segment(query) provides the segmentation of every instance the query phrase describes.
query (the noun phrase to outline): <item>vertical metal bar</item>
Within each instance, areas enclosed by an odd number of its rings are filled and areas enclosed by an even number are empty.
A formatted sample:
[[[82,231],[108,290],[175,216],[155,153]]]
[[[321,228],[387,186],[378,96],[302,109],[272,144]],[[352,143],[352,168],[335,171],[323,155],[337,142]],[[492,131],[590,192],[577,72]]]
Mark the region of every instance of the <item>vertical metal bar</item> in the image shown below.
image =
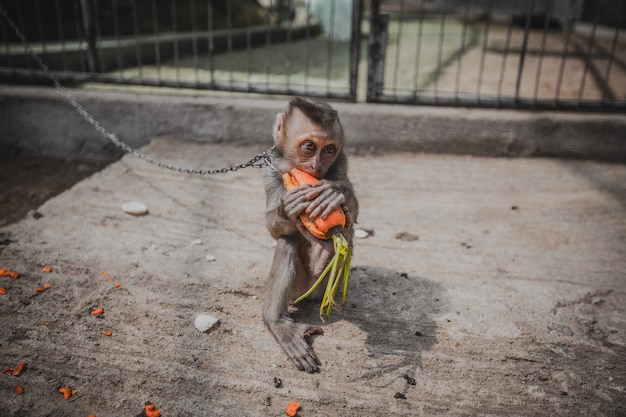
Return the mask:
[[[97,44],[96,21],[93,0],[80,0],[81,2],[83,27],[84,27],[84,33],[87,41],[88,51],[88,61],[89,71],[93,73],[98,73],[101,71],[100,62],[98,55]]]
[[[533,97],[533,108],[536,104],[538,99],[539,87],[540,85],[542,68],[545,52],[549,28],[549,24],[551,19],[551,9],[545,14],[545,18],[544,27],[542,33],[542,37],[540,50],[538,58],[537,69],[535,79],[535,83]]]
[[[376,101],[378,94],[377,85],[377,80],[378,76],[377,72],[379,56],[381,47],[380,42],[380,0],[371,0],[370,9],[370,32],[368,44],[368,61],[366,102],[372,102]]]
[[[80,66],[80,70],[82,73],[86,72],[85,59],[83,52],[83,34],[81,28],[81,21],[78,4],[76,0],[72,0],[73,12],[74,21],[75,25],[76,39]]]
[[[34,6],[36,17],[36,21],[38,29],[40,41],[42,49],[42,54],[45,54],[47,49],[46,40],[46,36],[44,32],[44,28],[41,16],[41,12],[38,0],[34,2]]]
[[[584,89],[585,91],[586,78],[589,68],[589,67],[593,65],[593,47],[595,42],[595,38],[600,7],[596,7],[594,18],[592,24],[592,29],[591,36],[589,37],[587,57],[584,57],[585,63],[581,80],[578,97],[579,104],[583,101]]]
[[[272,59],[271,54],[271,22],[269,12],[266,16],[266,33],[265,56],[264,66],[265,70],[265,85],[266,91],[269,87],[270,81],[271,67],[271,63]],[[274,8],[273,7],[273,2],[274,1],[270,0],[270,9]]]
[[[306,0],[305,6],[306,8],[306,30],[305,37],[306,45],[304,61],[304,80],[303,80],[305,92],[308,92],[308,84],[310,65],[310,58],[312,49],[311,46],[311,20],[310,5],[309,0]]]
[[[190,0],[191,29],[192,43],[192,59],[194,71],[194,81],[197,88],[199,81],[199,77],[198,70],[199,72],[198,57],[197,30],[196,23],[196,0]]]
[[[619,34],[622,23],[623,9],[623,2],[620,2],[619,5],[618,22],[614,29],[614,34],[612,42],[611,50],[609,56],[609,62],[607,63],[607,67],[603,83],[607,87],[602,90],[602,96],[601,100],[603,104],[609,99],[613,100],[617,97],[609,97],[610,88],[610,84],[609,82],[612,65],[615,58],[616,52],[617,42],[619,38]]]
[[[59,3],[59,0],[54,0],[54,4],[56,12],[57,28],[60,40],[61,57],[62,61],[63,70],[66,71],[68,70],[65,43],[65,38],[63,28]]]
[[[437,64],[435,78],[434,83],[435,81],[434,91],[435,103],[438,103],[439,87],[439,80],[440,76],[443,72],[443,48],[445,33],[445,27],[448,8],[448,0],[444,0],[444,8],[442,12],[441,11],[440,24],[439,39],[437,55]]]
[[[213,87],[215,82],[214,75],[214,50],[213,27],[213,22],[212,15],[213,11],[212,6],[212,1],[210,0],[207,3],[207,29],[208,43],[209,77],[209,84]]]
[[[485,65],[485,61],[487,53],[488,41],[493,10],[494,0],[490,0],[488,6],[484,28],[483,34],[483,38],[480,63],[479,67],[478,80],[476,94],[476,104],[480,103],[481,97],[482,83]]]
[[[232,88],[233,82],[233,68],[232,63],[233,43],[232,34],[233,30],[232,25],[232,0],[227,0],[227,29],[228,33],[227,38],[227,64],[229,76],[229,84]]]
[[[136,62],[136,66],[138,73],[139,77],[143,79],[142,57],[139,36],[139,28],[137,8],[136,4],[136,0],[131,0],[132,15],[133,27],[133,32],[135,47]]]
[[[507,60],[510,48],[511,36],[512,38],[513,24],[511,20],[508,25],[507,32],[507,37],[506,37],[501,66],[500,71],[500,75],[498,84],[497,97],[497,106],[500,107],[502,103],[502,89],[504,81]]]
[[[393,94],[397,99],[397,89],[398,75],[400,64],[401,42],[403,26],[404,21],[405,5],[405,1],[401,0],[401,6],[400,13],[398,19],[399,21],[398,26],[398,30],[396,38],[396,52],[394,66],[393,70],[392,87]]]
[[[413,93],[415,99],[417,99],[419,83],[420,64],[422,40],[424,21],[425,10],[424,3],[425,0],[421,0],[419,9],[418,26],[418,30],[416,42],[416,48],[414,68],[415,68],[413,88],[414,92]]]
[[[358,68],[360,59],[361,37],[361,26],[363,6],[362,0],[353,0],[352,5],[352,26],[350,44],[350,49],[351,53],[350,57],[349,66],[350,79],[349,84],[349,92],[350,100],[354,102],[357,100],[357,94]]]
[[[120,82],[123,81],[123,74],[124,68],[122,56],[121,51],[121,44],[119,30],[119,22],[117,4],[116,0],[111,0],[111,8],[113,19],[114,32],[115,42],[115,49],[117,62],[118,76]]]
[[[170,3],[171,7],[172,27],[173,38],[174,61],[176,76],[176,82],[178,86],[180,83],[180,76],[179,43],[177,25],[177,17],[176,0],[171,0]]]
[[[290,80],[292,64],[292,32],[293,20],[289,17],[287,20],[287,33],[285,53],[284,57],[285,61],[284,65],[285,71],[285,86],[288,92],[290,89]],[[288,11],[286,12],[287,16],[291,16],[291,1],[288,1],[286,6]]]
[[[333,57],[334,28],[334,23],[335,7],[336,3],[335,0],[331,0],[330,18],[330,22],[329,24],[330,28],[328,36],[328,51],[326,73],[326,92],[328,93],[330,90],[330,80],[332,75]]]
[[[564,44],[563,53],[562,53],[555,94],[555,100],[558,105],[560,98],[560,93],[563,79],[564,75],[564,71],[566,63],[569,53],[569,49],[570,41],[575,21],[575,12],[578,8],[578,0],[570,0],[569,6],[568,17],[568,25]]]
[[[464,11],[462,30],[460,50],[457,59],[457,68],[455,84],[454,99],[455,103],[458,103],[459,94],[460,78],[461,73],[462,69],[462,58],[465,54],[467,29],[469,18],[469,12],[471,8],[472,4],[472,0],[469,0],[466,4]]]
[[[22,2],[18,0],[15,0],[14,3],[16,8],[19,25],[19,27],[24,28],[25,28],[25,26],[22,12],[20,4]],[[31,58],[26,60],[26,65],[28,69],[31,69],[32,62]]]
[[[9,46],[10,44],[10,40],[9,38],[7,29],[5,25],[5,19],[1,18],[0,19],[0,30],[2,34],[2,37],[4,45],[5,54],[7,58],[7,64],[10,68],[14,66],[12,60]]]
[[[527,51],[528,45],[528,41],[530,30],[530,21],[531,21],[534,8],[534,0],[530,0],[528,14],[526,20],[523,39],[518,66],[518,70],[516,83],[515,90],[515,97],[516,103],[519,99],[519,92],[524,68],[525,58]]]
[[[247,89],[250,90],[251,88],[252,61],[252,57],[251,53],[252,47],[252,37],[251,28],[252,24],[251,22],[250,7],[246,7],[246,74],[247,72],[246,79]]]
[[[151,0],[152,16],[153,36],[155,43],[154,42],[155,56],[155,62],[157,77],[157,82],[160,83],[161,81],[161,62],[159,34],[158,15],[157,6],[156,8],[155,0]]]
[[[379,96],[383,94],[384,83],[385,55],[386,50],[389,15],[380,15],[380,0],[372,0],[371,7],[370,30],[370,37],[368,47],[368,74],[367,97],[367,102],[373,102],[378,100]]]

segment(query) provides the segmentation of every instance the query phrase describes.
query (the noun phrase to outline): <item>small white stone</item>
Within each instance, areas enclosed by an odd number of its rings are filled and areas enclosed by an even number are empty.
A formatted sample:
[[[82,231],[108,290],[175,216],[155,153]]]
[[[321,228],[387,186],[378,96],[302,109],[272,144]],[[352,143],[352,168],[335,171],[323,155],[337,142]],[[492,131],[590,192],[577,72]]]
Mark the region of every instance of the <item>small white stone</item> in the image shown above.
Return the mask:
[[[363,229],[358,228],[354,230],[354,238],[360,239],[364,239],[368,237],[369,237],[370,233],[367,231]]]
[[[123,204],[122,205],[121,207],[124,212],[135,215],[143,215],[147,214],[148,210],[147,206],[144,203],[140,202],[128,202]]]
[[[202,245],[202,240],[200,239],[196,239],[191,242],[191,245]]]
[[[215,328],[219,325],[220,321],[219,319],[209,315],[204,314],[200,314],[195,318],[194,325],[200,332],[208,332]]]
[[[214,255],[208,254],[207,254],[205,258],[207,262],[213,262],[217,259],[216,258]]]

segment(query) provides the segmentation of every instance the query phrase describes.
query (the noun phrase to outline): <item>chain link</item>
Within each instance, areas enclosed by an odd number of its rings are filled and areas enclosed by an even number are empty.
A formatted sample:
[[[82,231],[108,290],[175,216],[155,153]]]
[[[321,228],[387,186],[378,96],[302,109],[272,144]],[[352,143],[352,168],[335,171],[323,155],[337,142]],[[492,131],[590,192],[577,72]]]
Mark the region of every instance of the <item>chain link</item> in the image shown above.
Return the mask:
[[[261,168],[267,166],[276,171],[271,161],[270,155],[276,147],[273,146],[265,151],[258,154],[247,162],[241,164],[219,169],[194,169],[179,167],[160,161],[156,160],[145,154],[134,149],[124,142],[119,139],[114,133],[110,132],[95,119],[68,91],[40,57],[35,52],[28,42],[26,38],[19,28],[10,18],[2,6],[0,4],[0,12],[16,35],[23,44],[25,53],[33,59],[56,88],[83,119],[89,123],[95,130],[108,139],[116,146],[125,152],[156,166],[181,173],[204,175],[208,175],[231,172],[250,167]]]

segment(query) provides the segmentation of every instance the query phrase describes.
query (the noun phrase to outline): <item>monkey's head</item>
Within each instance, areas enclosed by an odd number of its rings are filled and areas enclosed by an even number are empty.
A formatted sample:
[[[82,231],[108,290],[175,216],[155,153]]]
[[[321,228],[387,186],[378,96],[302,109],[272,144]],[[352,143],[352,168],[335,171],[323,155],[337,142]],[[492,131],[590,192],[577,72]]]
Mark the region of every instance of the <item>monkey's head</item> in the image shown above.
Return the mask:
[[[274,127],[274,136],[276,147],[283,156],[285,165],[278,167],[281,171],[286,172],[295,167],[308,173],[317,178],[323,178],[341,151],[344,140],[344,132],[338,117],[337,111],[325,103],[312,101],[298,97],[291,100],[287,109],[277,115]]]

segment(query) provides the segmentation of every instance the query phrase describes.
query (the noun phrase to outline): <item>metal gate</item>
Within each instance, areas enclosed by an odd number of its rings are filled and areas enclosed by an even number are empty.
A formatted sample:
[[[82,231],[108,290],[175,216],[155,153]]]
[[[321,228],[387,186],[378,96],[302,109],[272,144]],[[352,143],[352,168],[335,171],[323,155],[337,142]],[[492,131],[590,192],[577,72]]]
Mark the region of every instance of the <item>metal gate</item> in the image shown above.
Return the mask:
[[[293,94],[349,100],[355,100],[359,54],[361,0],[325,0],[321,1],[271,0],[245,1],[225,0],[1,0],[0,7],[5,13],[0,19],[0,80],[11,82],[32,82],[46,75],[32,58],[33,53],[38,55],[62,82],[94,82],[127,85],[136,85],[273,94]],[[28,40],[31,56],[25,53],[17,28]]]
[[[389,1],[371,0],[367,101],[434,105],[537,109],[626,111],[626,34],[623,29],[626,24],[626,6],[622,0],[556,0],[548,2],[529,0],[417,0]]]
[[[6,15],[0,18],[0,82],[38,82],[45,74],[24,51],[24,47],[9,20],[28,38],[31,53],[37,53],[63,82],[90,82],[274,94],[301,95],[355,101],[474,107],[625,112],[626,102],[626,1],[616,0],[255,0],[0,0],[0,6]],[[368,37],[367,54],[361,54],[362,39]]]

